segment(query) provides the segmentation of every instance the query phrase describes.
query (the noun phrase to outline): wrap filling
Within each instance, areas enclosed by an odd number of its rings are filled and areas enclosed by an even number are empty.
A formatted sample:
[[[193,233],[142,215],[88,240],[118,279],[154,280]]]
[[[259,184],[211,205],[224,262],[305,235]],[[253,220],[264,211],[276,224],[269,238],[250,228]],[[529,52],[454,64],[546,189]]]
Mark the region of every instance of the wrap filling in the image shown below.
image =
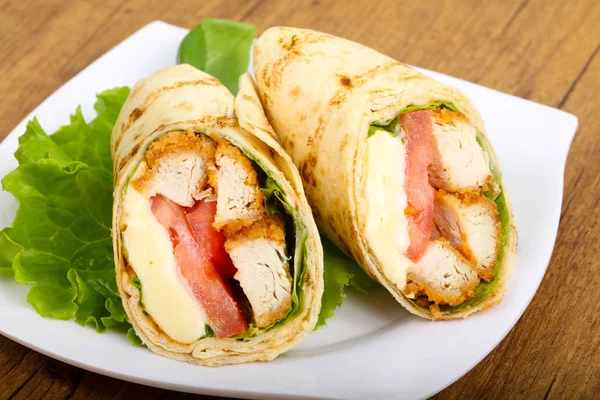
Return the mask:
[[[371,126],[367,143],[368,170],[367,189],[370,194],[367,230],[370,250],[381,260],[386,279],[399,288],[405,296],[418,306],[429,310],[435,317],[481,301],[487,292],[492,289],[502,257],[503,233],[508,230],[508,218],[498,174],[491,160],[484,140],[463,114],[452,104],[435,102],[424,106],[410,106],[402,110],[397,117],[381,126]]]
[[[124,200],[124,214],[121,223],[124,252],[140,293],[145,312],[163,332],[179,343],[191,343],[208,336],[222,338],[255,334],[259,329],[267,329],[283,319],[291,312],[295,290],[294,267],[290,260],[296,244],[287,245],[290,231],[293,238],[293,216],[286,213],[286,206],[265,211],[265,196],[262,188],[268,178],[261,168],[237,147],[223,139],[188,130],[167,132],[150,144],[128,185]]]

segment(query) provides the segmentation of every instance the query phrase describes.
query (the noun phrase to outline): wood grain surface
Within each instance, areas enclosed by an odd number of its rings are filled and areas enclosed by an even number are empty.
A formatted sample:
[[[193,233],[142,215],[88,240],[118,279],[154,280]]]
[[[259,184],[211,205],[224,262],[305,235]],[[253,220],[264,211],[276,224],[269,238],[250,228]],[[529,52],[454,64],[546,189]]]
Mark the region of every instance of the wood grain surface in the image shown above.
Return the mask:
[[[465,376],[435,397],[439,399],[485,398],[490,399],[600,398],[600,217],[600,59],[600,3],[596,0],[552,1],[536,0],[395,1],[361,0],[243,1],[221,0],[207,1],[117,0],[78,1],[48,0],[0,0],[0,140],[44,99],[91,62],[146,24],[157,19],[190,28],[207,15],[256,23],[260,32],[272,25],[287,25],[317,29],[358,41],[404,62],[458,77],[570,112],[579,117],[579,129],[570,151],[566,170],[564,200],[556,247],[546,275],[533,301],[519,322],[495,350]],[[53,360],[0,336],[0,399],[49,399],[207,398],[145,387],[91,373]]]

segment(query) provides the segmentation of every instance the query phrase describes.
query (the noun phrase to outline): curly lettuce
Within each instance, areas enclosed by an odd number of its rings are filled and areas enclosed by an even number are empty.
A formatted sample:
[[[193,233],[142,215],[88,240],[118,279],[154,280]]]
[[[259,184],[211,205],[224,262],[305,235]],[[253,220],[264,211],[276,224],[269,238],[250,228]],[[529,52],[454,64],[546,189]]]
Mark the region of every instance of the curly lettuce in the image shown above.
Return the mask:
[[[19,146],[14,155],[20,165],[2,179],[3,189],[13,194],[20,203],[12,226],[0,231],[0,267],[5,275],[12,274],[17,282],[31,286],[26,299],[41,316],[65,320],[73,319],[82,326],[90,325],[101,333],[111,328],[128,332],[128,337],[135,343],[140,344],[128,321],[117,289],[110,232],[112,215],[112,161],[110,149],[110,138],[113,126],[129,92],[129,88],[116,88],[99,93],[95,105],[98,117],[87,123],[78,107],[68,123],[49,136],[35,118],[28,123],[25,133],[19,138]]]
[[[332,243],[323,237],[322,241],[324,253],[324,289],[320,314],[315,330],[322,326],[326,325],[326,320],[334,315],[335,309],[341,305],[347,296],[346,292],[350,288],[365,294],[376,284],[359,266],[353,259],[345,254]]]

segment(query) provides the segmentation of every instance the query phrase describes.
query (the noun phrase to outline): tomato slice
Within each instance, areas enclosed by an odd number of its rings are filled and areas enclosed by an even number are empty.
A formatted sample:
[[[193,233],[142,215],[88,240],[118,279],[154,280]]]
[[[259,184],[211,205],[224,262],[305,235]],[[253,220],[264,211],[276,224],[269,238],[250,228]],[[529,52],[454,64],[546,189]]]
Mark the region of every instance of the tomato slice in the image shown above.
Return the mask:
[[[433,226],[434,190],[428,180],[428,166],[433,162],[436,150],[433,135],[432,110],[421,110],[403,114],[400,116],[406,147],[405,187],[408,203],[405,213],[408,223],[408,230],[410,242],[405,254],[412,262],[417,262],[423,255],[427,248]]]
[[[229,255],[225,250],[225,237],[222,233],[215,230],[212,225],[215,219],[217,202],[213,201],[199,201],[187,212],[186,217],[196,242],[206,251],[207,255],[222,276],[226,278],[232,278],[237,271]]]
[[[195,296],[205,311],[209,324],[217,338],[230,337],[244,332],[248,329],[245,317],[232,293],[230,286],[219,274],[208,255],[209,251],[200,247],[194,238],[187,220],[184,208],[180,206],[161,195],[150,198],[150,206],[155,217],[170,233],[174,247],[175,258],[183,276],[187,281]]]

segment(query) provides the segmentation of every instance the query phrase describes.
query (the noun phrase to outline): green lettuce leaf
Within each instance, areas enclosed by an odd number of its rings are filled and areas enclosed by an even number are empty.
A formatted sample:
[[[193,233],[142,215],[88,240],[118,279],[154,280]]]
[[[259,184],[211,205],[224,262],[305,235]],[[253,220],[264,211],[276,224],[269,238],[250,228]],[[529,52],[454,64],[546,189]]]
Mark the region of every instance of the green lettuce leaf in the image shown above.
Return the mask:
[[[282,195],[281,190],[275,182],[271,177],[266,177],[265,181],[260,190],[263,194],[265,211],[269,216],[271,216],[278,211],[280,202],[282,201]]]
[[[239,77],[247,70],[250,58],[250,51],[252,43],[256,35],[256,25],[220,19],[204,18],[201,23],[189,32],[182,41],[179,47],[177,57],[177,64],[187,63],[213,76],[222,82],[233,94],[237,94]]]
[[[320,314],[315,330],[322,326],[326,325],[326,320],[334,315],[335,309],[341,305],[346,296],[346,288],[351,287],[364,294],[376,284],[358,265],[353,259],[345,254],[333,244],[322,236],[322,240],[324,252],[324,289]]]
[[[15,258],[23,249],[23,247],[17,243],[13,242],[8,235],[10,232],[10,228],[6,228],[0,232],[0,276],[14,276],[12,265]]]
[[[132,327],[127,330],[127,337],[130,342],[135,346],[139,347],[143,347],[145,346],[141,339],[137,336],[133,327]]]
[[[401,130],[400,119],[396,118],[390,121],[387,125],[383,126],[375,125],[371,125],[369,128],[367,137],[371,137],[379,131],[383,131],[387,133],[393,137],[399,137],[401,134]],[[402,138],[403,144],[405,139]]]
[[[500,185],[501,179],[501,174],[497,166],[490,159],[489,166],[492,173],[493,178],[493,182],[501,189]],[[476,139],[480,147],[488,154],[492,153],[489,143],[487,141],[480,132],[477,132]],[[483,194],[487,197],[495,201],[498,196],[491,187]],[[503,207],[506,209],[506,205],[504,203]],[[502,206],[497,203],[498,207]]]
[[[370,127],[369,125],[368,133],[367,137],[370,137],[376,134],[378,131],[383,130],[385,131],[382,126],[372,125]]]
[[[136,276],[131,281],[132,286],[133,286],[138,289],[139,293],[139,299],[140,297],[139,303],[144,313],[147,315],[146,309],[144,303],[143,298],[142,283],[140,279]]]
[[[452,111],[456,112],[460,112],[458,108],[454,104],[450,102],[436,100],[428,104],[420,105],[410,105],[401,109],[399,114],[416,111],[429,109],[434,110],[438,108],[446,108]]]
[[[90,122],[86,122],[79,107],[71,117],[69,124],[48,135],[35,118],[28,123],[25,133],[19,139],[19,147],[15,155],[20,165],[2,179],[3,188],[13,194],[20,203],[12,226],[0,231],[0,269],[4,272],[10,269],[18,283],[32,285],[26,299],[41,316],[66,320],[73,319],[82,326],[91,325],[100,333],[109,328],[126,330],[130,327],[117,290],[110,232],[112,213],[112,161],[110,151],[110,136],[119,112],[129,93],[129,88],[115,88],[98,94],[95,106],[98,116]],[[134,332],[127,336],[133,338]]]

